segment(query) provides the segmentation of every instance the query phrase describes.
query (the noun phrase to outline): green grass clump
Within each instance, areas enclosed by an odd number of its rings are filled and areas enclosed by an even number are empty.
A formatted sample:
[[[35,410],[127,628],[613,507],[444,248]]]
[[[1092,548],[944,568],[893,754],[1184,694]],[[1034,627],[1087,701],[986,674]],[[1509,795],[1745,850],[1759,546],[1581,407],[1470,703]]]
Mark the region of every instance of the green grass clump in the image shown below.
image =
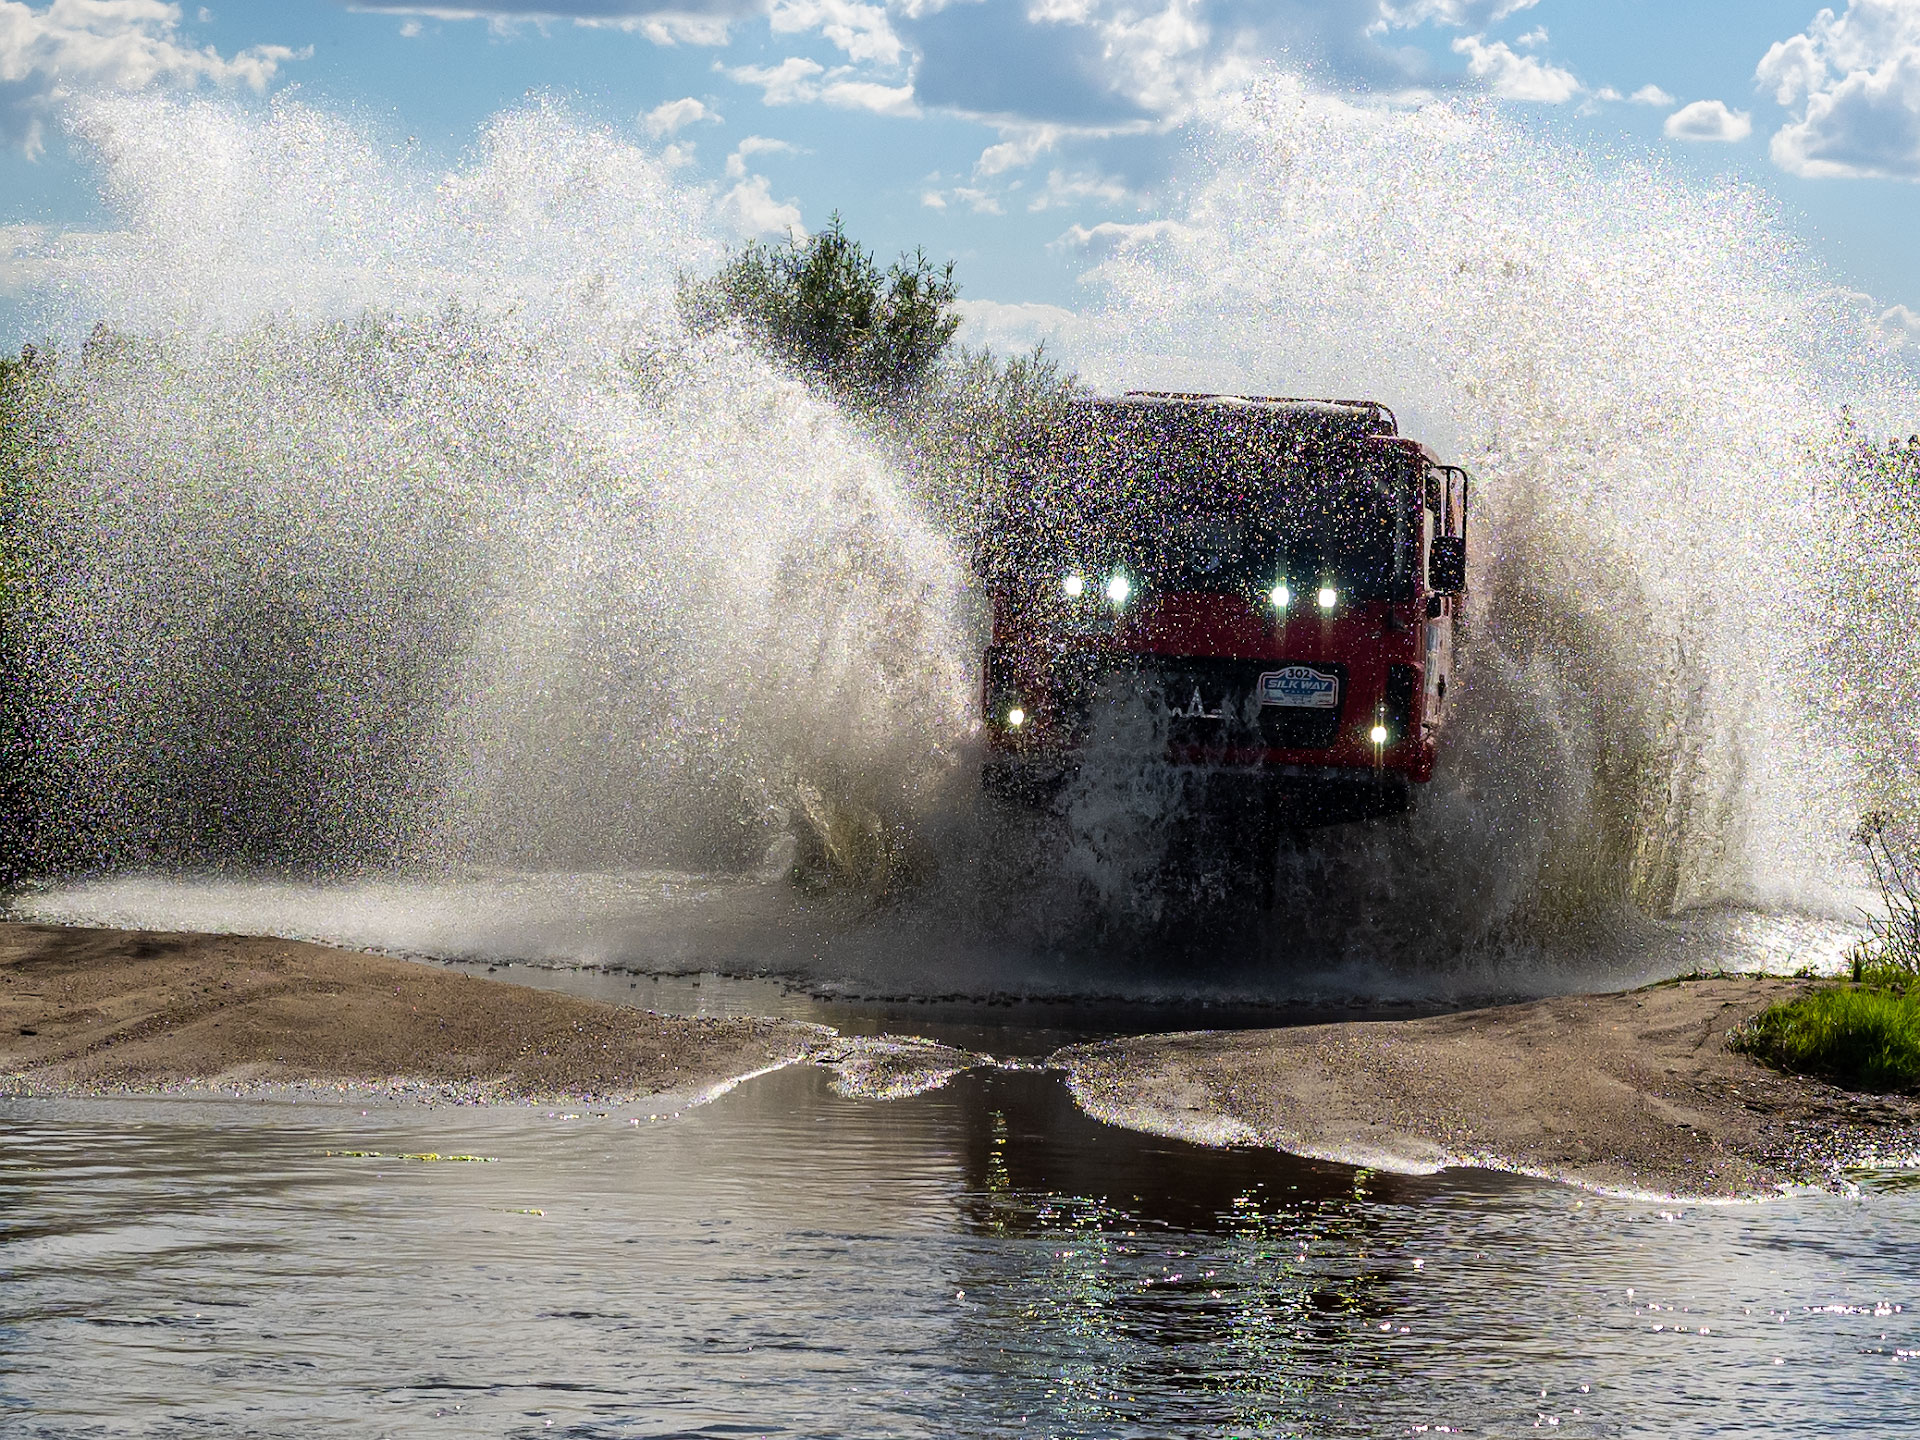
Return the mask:
[[[1884,813],[1867,815],[1855,837],[1862,846],[1884,910],[1850,955],[1852,983],[1823,988],[1769,1008],[1733,1035],[1732,1047],[1783,1069],[1821,1076],[1854,1089],[1881,1092],[1920,1092],[1920,836]]]
[[[1878,1092],[1920,1091],[1920,989],[1895,990],[1865,985],[1850,985],[1823,989],[1773,1006],[1749,1023],[1736,1038],[1736,1048],[1783,1069],[1817,1075],[1854,1089]]]

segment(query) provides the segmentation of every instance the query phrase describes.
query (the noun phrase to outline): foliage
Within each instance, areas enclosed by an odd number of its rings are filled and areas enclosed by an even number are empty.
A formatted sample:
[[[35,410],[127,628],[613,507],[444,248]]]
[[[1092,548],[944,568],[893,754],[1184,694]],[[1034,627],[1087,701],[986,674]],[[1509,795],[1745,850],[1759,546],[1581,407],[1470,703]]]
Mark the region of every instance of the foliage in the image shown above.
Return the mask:
[[[954,265],[935,266],[920,249],[882,272],[871,253],[848,235],[837,212],[823,232],[778,246],[750,242],[705,281],[681,278],[681,310],[697,332],[738,324],[773,355],[821,386],[897,448],[923,502],[964,544],[973,542],[1004,488],[1013,460],[1037,431],[1057,419],[1061,405],[1078,390],[1077,381],[1041,349],[1009,359],[950,345],[959,325]]]
[[[1881,900],[1884,916],[1874,917],[1869,935],[1856,945],[1851,955],[1853,981],[1887,988],[1914,989],[1920,986],[1920,846],[1886,814],[1877,812],[1865,817],[1855,839],[1862,845]]]
[[[1771,1007],[1746,1026],[1735,1038],[1737,1048],[1779,1068],[1821,1076],[1852,1088],[1881,1092],[1920,1090],[1920,990],[1897,991],[1868,985],[1831,986]]]
[[[883,272],[870,252],[847,235],[837,211],[826,229],[803,240],[791,236],[784,246],[750,241],[705,282],[681,279],[681,308],[695,330],[711,330],[733,322],[742,325],[775,355],[846,399],[864,403],[896,401],[917,387],[940,358],[959,326],[952,262],[937,267],[922,250],[901,258]]]
[[[986,351],[961,350],[956,359],[938,368],[923,385],[918,404],[899,418],[924,497],[943,523],[964,543],[976,542],[1002,498],[1021,454],[1043,430],[1059,421],[1064,404],[1081,389],[1077,381],[1040,347],[1028,354],[1003,360]]]
[[[1883,813],[1865,818],[1855,838],[1864,848],[1885,911],[1851,954],[1852,983],[1822,988],[1769,1008],[1735,1035],[1735,1047],[1780,1068],[1818,1075],[1852,1087],[1875,1091],[1920,1090],[1920,848]]]

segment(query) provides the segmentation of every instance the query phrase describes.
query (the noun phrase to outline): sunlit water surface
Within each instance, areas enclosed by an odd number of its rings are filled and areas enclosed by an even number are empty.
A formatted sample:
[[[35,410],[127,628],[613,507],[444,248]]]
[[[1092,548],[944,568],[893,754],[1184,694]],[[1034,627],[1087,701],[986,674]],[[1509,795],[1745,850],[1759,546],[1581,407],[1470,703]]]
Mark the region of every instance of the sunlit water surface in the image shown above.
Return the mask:
[[[1763,1205],[1657,1207],[1484,1172],[1396,1178],[1262,1152],[1203,1150],[1105,1127],[1079,1114],[1052,1077],[1028,1071],[968,1074],[945,1089],[886,1104],[838,1096],[820,1071],[797,1068],[753,1081],[711,1105],[674,1114],[396,1108],[226,1101],[10,1101],[0,1105],[0,1431],[28,1435],[1165,1436],[1475,1434],[1650,1435],[1899,1433],[1920,1403],[1920,1283],[1912,1264],[1920,1195],[1887,1179],[1853,1197],[1801,1195]]]

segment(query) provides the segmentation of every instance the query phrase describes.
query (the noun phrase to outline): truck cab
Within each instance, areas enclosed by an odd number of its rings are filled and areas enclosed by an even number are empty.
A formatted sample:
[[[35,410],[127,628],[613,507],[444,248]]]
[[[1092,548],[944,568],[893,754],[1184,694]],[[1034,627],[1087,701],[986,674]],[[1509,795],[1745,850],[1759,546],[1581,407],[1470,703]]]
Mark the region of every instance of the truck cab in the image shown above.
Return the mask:
[[[1017,455],[975,558],[991,599],[991,635],[983,669],[987,788],[1019,797],[1042,798],[1076,770],[1105,705],[1145,703],[1157,759],[1263,783],[1290,822],[1309,824],[1405,810],[1433,773],[1448,708],[1456,616],[1464,594],[1469,475],[1398,432],[1393,413],[1378,402],[1138,392],[1079,400]]]

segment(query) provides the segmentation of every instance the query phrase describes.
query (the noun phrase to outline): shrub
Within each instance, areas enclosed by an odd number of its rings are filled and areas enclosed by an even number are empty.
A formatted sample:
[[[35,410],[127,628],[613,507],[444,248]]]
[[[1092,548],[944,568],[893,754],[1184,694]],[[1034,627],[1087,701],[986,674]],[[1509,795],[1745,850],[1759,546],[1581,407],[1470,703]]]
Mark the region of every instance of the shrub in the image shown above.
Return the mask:
[[[1864,819],[1854,839],[1863,847],[1885,914],[1872,918],[1870,934],[1855,946],[1850,956],[1853,981],[1893,989],[1911,989],[1920,985],[1920,849],[1913,837],[1883,813],[1872,813]]]

